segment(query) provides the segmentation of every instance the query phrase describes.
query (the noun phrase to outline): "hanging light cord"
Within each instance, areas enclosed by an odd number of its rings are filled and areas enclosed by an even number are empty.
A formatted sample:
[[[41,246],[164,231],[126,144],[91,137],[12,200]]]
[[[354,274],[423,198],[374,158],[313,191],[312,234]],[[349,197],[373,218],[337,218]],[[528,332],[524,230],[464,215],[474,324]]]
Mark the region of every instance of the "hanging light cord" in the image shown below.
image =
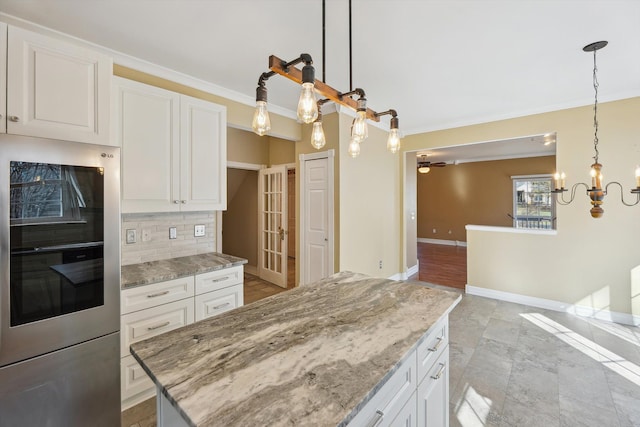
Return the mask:
[[[597,78],[596,53],[597,49],[594,49],[593,53],[594,55],[593,81],[593,85],[595,93],[594,114],[594,144],[595,156],[593,157],[596,163],[598,163],[599,152],[598,149],[598,122],[597,117],[598,95],[598,90],[599,84]]]

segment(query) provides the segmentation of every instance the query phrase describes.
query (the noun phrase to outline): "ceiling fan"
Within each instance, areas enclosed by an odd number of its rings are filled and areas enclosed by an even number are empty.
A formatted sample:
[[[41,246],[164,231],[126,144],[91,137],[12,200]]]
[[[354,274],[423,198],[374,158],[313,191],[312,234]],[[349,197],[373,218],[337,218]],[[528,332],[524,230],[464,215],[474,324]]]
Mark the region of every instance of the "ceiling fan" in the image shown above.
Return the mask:
[[[443,167],[447,165],[447,163],[445,162],[431,162],[427,160],[427,155],[425,154],[426,155],[421,155],[420,158],[417,163],[417,168],[419,173],[421,173],[425,174],[429,172],[432,166],[433,167]]]

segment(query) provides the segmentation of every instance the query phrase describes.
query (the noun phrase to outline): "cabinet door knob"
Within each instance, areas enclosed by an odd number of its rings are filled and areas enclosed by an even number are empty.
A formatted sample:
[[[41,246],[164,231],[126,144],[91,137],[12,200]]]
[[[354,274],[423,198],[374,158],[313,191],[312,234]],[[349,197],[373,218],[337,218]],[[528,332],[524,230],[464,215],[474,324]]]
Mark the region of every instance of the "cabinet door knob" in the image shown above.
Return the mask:
[[[15,122],[19,122],[20,120],[21,119],[17,116],[10,116],[8,117],[10,121]]]
[[[183,204],[186,204],[187,203],[186,200],[181,200],[182,205]]]
[[[179,200],[174,200],[173,203],[175,204],[179,204],[180,203]]]

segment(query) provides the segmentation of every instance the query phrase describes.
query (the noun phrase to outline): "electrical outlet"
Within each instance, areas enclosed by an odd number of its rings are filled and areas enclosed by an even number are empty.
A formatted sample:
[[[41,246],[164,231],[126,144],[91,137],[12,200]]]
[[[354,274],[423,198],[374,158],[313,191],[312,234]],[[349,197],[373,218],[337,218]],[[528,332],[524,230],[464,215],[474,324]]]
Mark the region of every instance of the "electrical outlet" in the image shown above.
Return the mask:
[[[448,230],[448,234],[451,235],[452,234],[452,230]]]
[[[170,227],[169,230],[169,239],[176,239],[177,237],[177,228],[175,227]]]
[[[380,260],[379,263],[379,269],[382,269],[382,260]]]
[[[136,243],[136,229],[126,229],[126,244],[132,244]]]
[[[433,227],[432,233],[435,234],[437,232],[435,227],[434,229]]]
[[[195,225],[194,230],[194,236],[196,237],[200,237],[205,236],[205,225]]]
[[[143,242],[147,242],[151,240],[151,230],[147,228],[143,228],[142,231],[142,240]]]

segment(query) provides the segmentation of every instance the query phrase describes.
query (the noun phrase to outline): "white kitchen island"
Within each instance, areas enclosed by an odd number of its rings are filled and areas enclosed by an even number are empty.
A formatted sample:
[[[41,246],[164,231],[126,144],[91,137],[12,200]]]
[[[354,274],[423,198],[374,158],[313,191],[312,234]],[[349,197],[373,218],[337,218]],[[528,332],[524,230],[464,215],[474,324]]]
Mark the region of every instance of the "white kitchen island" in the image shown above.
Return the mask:
[[[459,294],[425,287],[417,284],[370,277],[350,272],[342,272],[310,285],[295,289],[132,345],[131,352],[155,383],[158,390],[158,426],[197,426],[298,425],[302,426],[431,425],[440,427],[448,424],[448,315],[461,298]]]

